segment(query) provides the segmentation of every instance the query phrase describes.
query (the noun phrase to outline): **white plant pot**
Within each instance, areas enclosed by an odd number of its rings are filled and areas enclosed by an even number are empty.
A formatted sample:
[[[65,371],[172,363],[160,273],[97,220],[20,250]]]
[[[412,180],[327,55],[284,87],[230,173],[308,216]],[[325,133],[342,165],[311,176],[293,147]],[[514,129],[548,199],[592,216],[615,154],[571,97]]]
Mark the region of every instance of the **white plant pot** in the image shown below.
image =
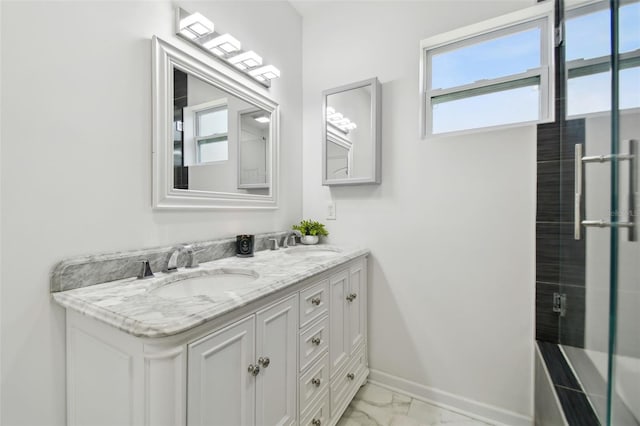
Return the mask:
[[[317,244],[319,240],[319,236],[315,235],[316,236],[308,235],[303,235],[301,238],[301,243],[307,245],[312,245]]]

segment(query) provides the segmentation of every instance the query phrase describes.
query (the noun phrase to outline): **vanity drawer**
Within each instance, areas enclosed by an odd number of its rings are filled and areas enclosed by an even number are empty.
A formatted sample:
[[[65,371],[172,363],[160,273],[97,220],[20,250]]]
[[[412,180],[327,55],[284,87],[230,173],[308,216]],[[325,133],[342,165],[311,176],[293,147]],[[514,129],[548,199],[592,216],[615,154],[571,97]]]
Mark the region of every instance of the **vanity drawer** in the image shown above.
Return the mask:
[[[320,394],[324,393],[328,387],[329,381],[329,367],[328,354],[326,354],[316,363],[301,377],[299,385],[299,398],[300,412],[305,413]]]
[[[360,386],[364,380],[362,376],[366,369],[366,357],[363,345],[354,357],[350,359],[346,367],[341,370],[332,381],[330,389],[331,411],[331,416],[335,415],[338,409],[342,408],[344,401],[350,398]]]
[[[325,391],[324,393],[318,401],[318,403],[311,407],[306,415],[302,419],[300,423],[301,426],[319,426],[328,425],[331,419],[330,412],[330,407],[329,394]]]
[[[300,312],[300,328],[303,328],[317,318],[328,312],[329,288],[329,280],[324,280],[319,283],[305,290],[300,292],[300,302],[299,306]]]
[[[305,370],[309,366],[325,352],[327,351],[329,342],[329,325],[328,318],[326,315],[323,319],[307,328],[306,330],[301,333],[299,341],[299,363],[301,372]]]

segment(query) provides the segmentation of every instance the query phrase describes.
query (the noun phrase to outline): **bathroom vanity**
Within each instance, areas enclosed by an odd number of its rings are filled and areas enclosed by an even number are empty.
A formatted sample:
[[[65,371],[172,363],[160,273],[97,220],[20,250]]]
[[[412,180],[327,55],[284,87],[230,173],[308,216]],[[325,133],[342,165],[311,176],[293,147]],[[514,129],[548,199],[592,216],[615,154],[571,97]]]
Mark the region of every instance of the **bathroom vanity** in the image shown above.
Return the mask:
[[[67,421],[69,425],[101,424],[108,425],[335,425],[368,375],[367,350],[367,250],[321,245],[259,252],[252,258],[225,257],[202,263],[196,268],[179,268],[177,272],[159,273],[148,279],[128,278],[65,290],[62,277],[86,273],[88,261],[61,263],[54,272],[52,286],[54,299],[67,309]]]

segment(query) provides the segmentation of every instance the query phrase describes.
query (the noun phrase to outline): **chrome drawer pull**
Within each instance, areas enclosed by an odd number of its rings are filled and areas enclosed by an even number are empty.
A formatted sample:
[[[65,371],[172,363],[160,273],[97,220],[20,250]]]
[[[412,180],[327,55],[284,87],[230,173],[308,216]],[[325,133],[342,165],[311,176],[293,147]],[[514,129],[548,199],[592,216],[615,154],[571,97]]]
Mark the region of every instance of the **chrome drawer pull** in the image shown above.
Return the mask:
[[[354,380],[355,376],[353,373],[349,373],[348,372],[347,377],[349,380]]]
[[[315,337],[311,339],[311,343],[317,346],[319,346],[321,342],[321,339],[317,337]]]
[[[321,299],[318,297],[311,299],[311,303],[314,305],[318,306],[321,302]]]
[[[317,387],[319,387],[321,384],[321,379],[317,378],[313,378],[311,381],[311,383]]]
[[[259,363],[262,367],[267,368],[270,364],[270,359],[267,357],[260,357],[258,360],[258,365]]]

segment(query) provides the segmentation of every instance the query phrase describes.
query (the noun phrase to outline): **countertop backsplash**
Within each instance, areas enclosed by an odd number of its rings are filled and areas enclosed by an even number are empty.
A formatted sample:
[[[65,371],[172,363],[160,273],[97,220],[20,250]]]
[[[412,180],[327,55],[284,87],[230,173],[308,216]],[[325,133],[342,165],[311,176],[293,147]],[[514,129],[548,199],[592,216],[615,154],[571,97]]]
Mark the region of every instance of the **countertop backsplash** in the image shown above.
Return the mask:
[[[154,273],[162,271],[168,255],[173,248],[180,245],[191,245],[194,250],[194,255],[199,263],[203,263],[236,255],[236,236],[228,238],[214,240],[176,244],[169,246],[129,251],[107,253],[64,259],[54,267],[51,274],[50,292],[59,292],[137,276],[142,261],[148,260]],[[281,243],[287,231],[267,233],[255,235],[254,252],[268,249],[268,239],[275,238]],[[179,256],[178,263],[179,268],[185,266],[185,256]]]

